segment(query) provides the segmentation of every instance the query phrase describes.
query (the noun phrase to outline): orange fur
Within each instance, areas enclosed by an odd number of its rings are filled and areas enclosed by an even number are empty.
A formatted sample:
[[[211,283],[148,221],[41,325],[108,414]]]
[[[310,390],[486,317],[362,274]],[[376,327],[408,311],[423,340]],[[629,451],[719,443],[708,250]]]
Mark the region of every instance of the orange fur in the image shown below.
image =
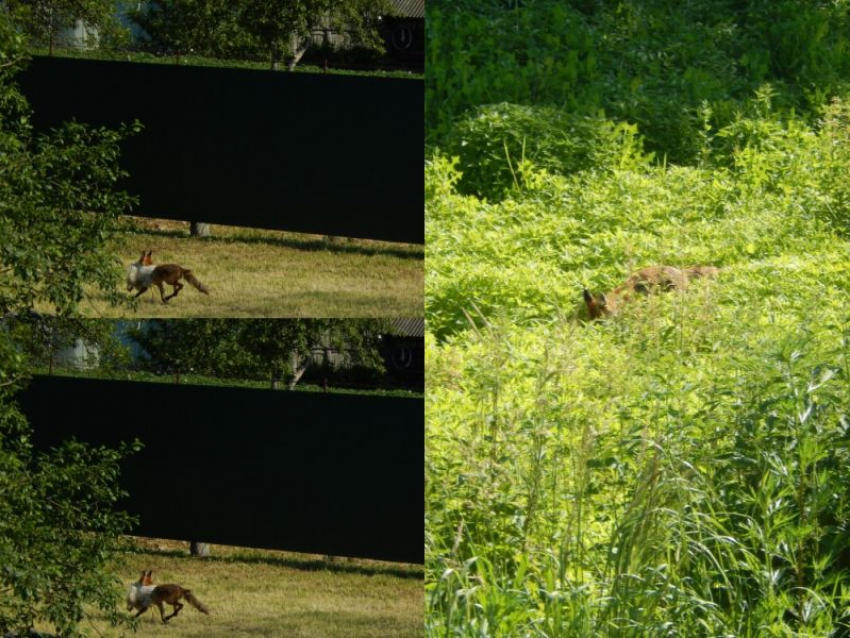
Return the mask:
[[[145,251],[136,263],[131,265],[128,277],[128,290],[137,289],[136,297],[142,296],[151,286],[156,286],[159,290],[163,304],[167,304],[170,299],[177,296],[184,286],[180,281],[184,279],[203,294],[209,294],[209,288],[199,281],[194,275],[191,270],[176,264],[165,264],[154,266],[151,255],[153,251]],[[164,284],[172,285],[173,290],[170,295],[165,295]]]
[[[209,614],[209,609],[195,597],[191,590],[175,584],[166,584],[153,586],[152,571],[142,572],[140,583],[142,587],[153,587],[148,601],[139,601],[136,606],[140,608],[136,616],[137,617],[154,605],[159,609],[162,621],[165,625],[172,618],[177,616],[184,606],[179,600],[185,599],[192,606],[202,613]],[[171,614],[165,616],[164,604],[170,605],[173,609]]]
[[[669,266],[653,266],[638,271],[630,276],[624,283],[606,294],[593,295],[587,289],[583,290],[583,298],[591,320],[616,315],[624,303],[628,301],[633,293],[648,294],[655,291],[666,291],[674,289],[685,290],[691,279],[716,277],[721,270],[715,266],[691,266],[680,269]]]

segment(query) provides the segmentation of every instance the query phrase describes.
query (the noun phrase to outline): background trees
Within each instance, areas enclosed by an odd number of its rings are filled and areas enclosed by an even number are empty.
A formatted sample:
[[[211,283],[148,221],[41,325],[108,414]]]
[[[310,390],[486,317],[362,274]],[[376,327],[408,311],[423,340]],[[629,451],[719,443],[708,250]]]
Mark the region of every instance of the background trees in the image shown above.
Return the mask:
[[[143,347],[150,358],[146,366],[155,371],[192,371],[213,376],[267,379],[275,386],[282,380],[293,388],[310,366],[314,347],[322,347],[344,351],[350,366],[373,371],[376,375],[383,372],[383,361],[378,350],[380,335],[387,332],[386,322],[374,320],[268,320],[189,319],[178,321],[153,321],[144,329],[133,331],[132,338]]]
[[[51,55],[57,38],[63,30],[75,27],[79,21],[89,30],[90,36],[97,40],[104,40],[113,44],[128,42],[128,34],[117,18],[118,3],[114,0],[8,0],[3,4],[9,16],[36,42],[42,45],[47,44]]]
[[[130,18],[143,29],[151,47],[179,54],[193,51],[197,54],[215,57],[239,57],[252,54],[255,47],[249,35],[241,31],[238,22],[238,3],[221,0],[152,0],[132,9],[129,13]]]
[[[152,46],[178,52],[192,50],[200,54],[225,57],[251,57],[268,59],[273,69],[285,58],[290,69],[295,67],[311,44],[314,30],[329,29],[345,33],[353,46],[374,50],[383,47],[378,28],[381,16],[390,14],[393,9],[388,0],[357,0],[353,2],[334,2],[330,0],[310,0],[306,2],[275,2],[267,0],[240,0],[236,2],[189,0],[154,0],[131,14],[132,19],[146,31]]]
[[[436,0],[427,4],[426,140],[430,144],[445,144],[455,120],[470,117],[479,106],[506,102],[538,107],[555,107],[574,114],[636,124],[656,158],[676,163],[693,163],[699,154],[704,114],[715,131],[733,121],[757,89],[770,82],[776,92],[773,106],[815,120],[821,107],[846,84],[850,55],[844,36],[850,24],[850,8],[846,2],[745,1],[721,0],[650,0],[642,2],[604,2],[540,0],[533,3],[495,2],[451,2]]]

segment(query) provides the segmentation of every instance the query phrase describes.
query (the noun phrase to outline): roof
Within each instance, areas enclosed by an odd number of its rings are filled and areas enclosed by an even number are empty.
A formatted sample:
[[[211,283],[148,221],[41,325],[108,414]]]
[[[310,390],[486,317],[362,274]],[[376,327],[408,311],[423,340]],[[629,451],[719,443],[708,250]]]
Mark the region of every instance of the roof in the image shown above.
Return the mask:
[[[400,17],[419,18],[425,19],[425,0],[390,0],[391,2],[396,8]]]
[[[425,327],[425,321],[421,318],[405,318],[403,319],[390,319],[390,323],[398,335],[409,337],[424,337]]]

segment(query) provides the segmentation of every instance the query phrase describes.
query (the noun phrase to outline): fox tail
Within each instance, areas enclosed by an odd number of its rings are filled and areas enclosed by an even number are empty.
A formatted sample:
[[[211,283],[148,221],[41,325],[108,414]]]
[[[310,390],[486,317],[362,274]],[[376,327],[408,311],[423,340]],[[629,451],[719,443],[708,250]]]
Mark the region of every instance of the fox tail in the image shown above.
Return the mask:
[[[184,277],[186,280],[188,282],[199,291],[204,294],[209,294],[209,288],[203,284],[194,276],[190,270],[184,270]]]
[[[209,614],[209,609],[195,597],[191,590],[184,590],[183,594],[188,603],[202,613]]]

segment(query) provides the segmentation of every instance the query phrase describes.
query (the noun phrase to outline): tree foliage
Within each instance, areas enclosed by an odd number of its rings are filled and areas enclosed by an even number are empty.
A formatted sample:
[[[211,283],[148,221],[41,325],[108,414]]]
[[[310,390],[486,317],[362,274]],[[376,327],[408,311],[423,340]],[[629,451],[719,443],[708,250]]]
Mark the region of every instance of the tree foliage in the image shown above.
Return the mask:
[[[106,564],[119,546],[120,534],[127,532],[132,519],[113,508],[123,494],[116,484],[120,461],[131,449],[93,449],[71,440],[49,453],[35,452],[30,442],[30,428],[14,404],[14,393],[27,379],[27,360],[13,320],[30,317],[36,304],[52,308],[62,320],[71,320],[84,296],[83,284],[92,284],[113,293],[118,274],[105,245],[119,214],[126,211],[131,199],[112,190],[120,172],[117,167],[118,142],[122,134],[103,130],[93,131],[73,122],[48,135],[32,135],[27,104],[12,83],[14,73],[24,64],[24,35],[12,24],[6,11],[0,11],[0,276],[0,420],[0,632],[17,631],[21,636],[37,623],[48,623],[64,638],[82,636],[78,625],[93,608],[115,625],[129,622],[118,609],[119,592]]]
[[[97,287],[115,305],[126,301],[119,293],[120,265],[108,252],[107,241],[120,225],[120,216],[130,210],[133,199],[125,193],[114,191],[114,185],[123,172],[118,166],[119,142],[137,127],[123,127],[118,131],[88,128],[73,121],[46,135],[34,135],[28,126],[26,113],[21,113],[16,123],[10,118],[0,123],[0,238],[0,269],[7,274],[0,281],[0,314],[15,308],[32,308],[43,304],[62,316],[71,314],[86,295],[85,286]]]
[[[230,57],[266,57],[274,68],[280,60],[288,59],[290,68],[295,66],[309,47],[314,31],[328,29],[346,34],[352,45],[369,49],[380,49],[383,43],[377,32],[381,16],[392,14],[393,6],[386,0],[355,0],[351,2],[334,2],[330,0],[309,0],[305,2],[274,2],[267,0],[241,0],[234,2],[191,0],[154,0],[131,14],[133,20],[145,30],[154,46],[178,52],[192,50],[206,55]]]
[[[117,0],[5,0],[4,7],[8,14],[19,27],[30,36],[33,43],[37,45],[49,45],[51,52],[57,36],[64,30],[74,28],[79,20],[86,28],[91,30],[98,41],[106,41],[112,44],[127,43],[128,33],[117,19]]]
[[[703,103],[709,104],[715,131],[728,124],[756,90],[765,83],[773,84],[777,93],[774,106],[815,121],[821,107],[844,88],[850,67],[850,51],[845,36],[850,23],[850,5],[846,2],[813,1],[659,0],[614,2],[539,0],[532,2],[449,3],[438,0],[427,4],[426,138],[429,144],[442,145],[456,120],[467,117],[480,106],[505,102],[532,107],[551,106],[575,114],[636,124],[656,158],[678,163],[694,161],[699,153]]]
[[[383,361],[378,350],[380,335],[388,333],[385,322],[374,320],[324,320],[316,319],[294,320],[242,320],[190,319],[179,321],[154,321],[130,334],[144,349],[150,357],[146,366],[156,371],[189,371],[223,377],[258,379],[288,379],[293,386],[309,366],[312,352],[316,347],[345,351],[350,365],[383,372]]]
[[[133,450],[134,446],[123,446],[116,450],[89,447],[71,439],[49,454],[34,452],[28,442],[28,428],[20,416],[4,402],[0,411],[0,564],[4,565],[0,573],[0,631],[16,630],[22,635],[36,623],[48,623],[64,638],[82,636],[79,625],[94,606],[113,625],[128,624],[128,616],[118,609],[116,583],[106,566],[107,559],[121,549],[121,535],[129,531],[132,519],[125,513],[111,509],[125,493],[118,488],[119,461]]]
[[[58,356],[64,349],[72,348],[80,344],[95,357],[98,366],[113,369],[124,367],[129,364],[129,349],[118,339],[114,322],[108,320],[88,319],[74,316],[66,317],[33,313],[6,316],[5,326],[11,339],[18,344],[19,350],[27,355],[29,366],[47,367],[51,375]]]
[[[32,129],[29,108],[13,83],[13,74],[26,62],[22,53],[23,38],[0,12],[0,45],[3,67],[0,71],[0,239],[0,316],[14,310],[46,307],[60,315],[71,315],[85,296],[85,285],[100,289],[115,304],[125,301],[126,295],[118,295],[119,263],[108,252],[107,243],[120,224],[120,216],[129,212],[134,199],[125,193],[115,190],[115,184],[124,174],[118,163],[121,140],[139,128],[138,124],[125,126],[117,131],[90,128],[72,121],[47,134],[35,134]]]
[[[252,57],[255,53],[255,46],[249,35],[242,31],[238,23],[238,3],[222,0],[152,0],[132,9],[129,14],[130,18],[143,29],[146,46],[168,52],[181,53],[191,52],[212,57]]]
[[[244,4],[240,16],[240,22],[246,31],[254,35],[270,55],[272,66],[283,57],[288,57],[288,66],[293,69],[310,45],[313,31],[317,29],[331,29],[348,34],[352,39],[352,44],[376,49],[382,44],[377,31],[380,16],[389,14],[392,8],[387,0],[357,0],[342,3],[331,0],[308,0],[304,2],[270,2],[266,0],[241,0]]]

